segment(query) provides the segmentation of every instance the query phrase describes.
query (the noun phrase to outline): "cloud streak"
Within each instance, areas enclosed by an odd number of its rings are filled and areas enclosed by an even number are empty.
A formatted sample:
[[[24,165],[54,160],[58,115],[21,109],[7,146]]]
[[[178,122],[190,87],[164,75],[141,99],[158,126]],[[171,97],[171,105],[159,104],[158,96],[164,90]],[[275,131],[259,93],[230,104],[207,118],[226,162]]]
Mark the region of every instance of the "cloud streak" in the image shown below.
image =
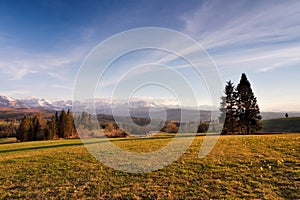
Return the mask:
[[[240,3],[226,5],[221,1],[208,1],[203,5],[194,13],[182,16],[181,18],[185,24],[185,32],[194,36],[201,41],[204,46],[209,49],[217,47],[223,47],[227,45],[240,43],[245,44],[256,42],[260,43],[265,42],[280,42],[295,39],[299,39],[300,23],[299,21],[300,15],[299,9],[300,5],[300,1],[275,1],[271,4],[264,1],[248,6],[246,1],[240,1]]]
[[[300,46],[292,46],[290,47],[283,47],[278,49],[273,47],[263,48],[259,48],[248,50],[243,51],[230,54],[227,53],[222,55],[218,55],[214,56],[214,61],[215,59],[216,64],[222,68],[229,68],[236,69],[240,67],[247,69],[251,69],[258,72],[266,72],[282,67],[288,67],[295,64],[300,63]]]
[[[30,91],[24,90],[11,90],[7,91],[3,90],[0,90],[0,95],[10,96],[8,97],[12,96],[14,97],[20,95],[26,95],[30,94]]]
[[[223,1],[207,1],[197,11],[179,17],[185,24],[185,32],[197,38],[200,43],[209,51],[218,65],[223,66],[233,65],[248,66],[250,63],[258,71],[265,71],[293,64],[299,62],[300,53],[299,49],[300,41],[300,13],[299,9],[300,5],[300,1],[275,1],[271,4],[268,2],[262,1],[253,3],[253,5],[247,5],[247,1],[240,1],[236,4],[224,5]]]
[[[80,62],[82,62],[87,51],[88,47],[80,46],[79,47],[72,49],[66,54],[62,53],[28,53],[21,49],[10,49],[9,53],[4,49],[0,50],[1,54],[0,59],[0,73],[7,76],[8,80],[22,80],[26,76],[30,74],[45,73],[54,78],[62,80],[67,80],[65,79],[69,77],[64,74],[65,69],[69,67],[79,67]]]

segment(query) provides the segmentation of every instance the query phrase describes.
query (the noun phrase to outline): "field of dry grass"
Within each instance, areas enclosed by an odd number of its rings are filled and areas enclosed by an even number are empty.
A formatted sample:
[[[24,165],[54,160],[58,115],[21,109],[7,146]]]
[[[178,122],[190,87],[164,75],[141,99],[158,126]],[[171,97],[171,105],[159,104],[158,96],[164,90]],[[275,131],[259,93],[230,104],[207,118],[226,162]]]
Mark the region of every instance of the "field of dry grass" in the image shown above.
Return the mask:
[[[20,198],[31,199],[97,199],[107,198],[160,199],[180,199],[185,198],[218,199],[227,198],[234,199],[238,198],[265,199],[300,199],[300,134],[284,134],[279,135],[237,136],[222,136],[211,153],[203,159],[198,159],[198,153],[204,137],[197,137],[186,153],[177,161],[165,168],[154,172],[141,174],[133,174],[117,171],[101,164],[85,149],[80,140],[69,140],[47,141],[7,144],[0,145],[0,199]],[[147,152],[167,144],[173,138],[160,136],[159,138],[133,140],[129,139],[113,139],[114,143],[125,149]]]

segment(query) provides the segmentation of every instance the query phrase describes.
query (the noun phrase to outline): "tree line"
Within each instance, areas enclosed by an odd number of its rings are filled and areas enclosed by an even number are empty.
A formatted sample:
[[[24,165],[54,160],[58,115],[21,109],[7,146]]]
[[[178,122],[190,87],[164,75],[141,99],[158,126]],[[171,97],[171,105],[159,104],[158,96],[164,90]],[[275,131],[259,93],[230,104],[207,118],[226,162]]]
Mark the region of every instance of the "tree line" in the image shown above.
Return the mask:
[[[134,119],[136,123],[142,127],[136,130],[125,123],[120,127],[117,125],[112,116],[104,116],[100,115],[96,117],[96,120],[92,120],[91,114],[84,112],[77,114],[75,118],[70,110],[63,110],[59,113],[57,112],[49,118],[47,120],[43,119],[41,113],[32,117],[28,116],[23,117],[20,123],[15,120],[0,123],[0,136],[11,137],[15,135],[19,141],[24,141],[47,140],[63,138],[79,138],[74,121],[75,121],[82,134],[88,137],[93,137],[106,135],[108,137],[125,137],[129,134],[142,134],[143,127],[149,123],[149,119],[139,118]],[[222,134],[251,134],[256,132],[262,128],[260,110],[255,96],[250,83],[245,74],[242,74],[239,84],[236,87],[232,81],[226,82],[224,94],[221,98],[220,109],[220,114],[219,121],[223,123]],[[188,132],[195,127],[195,124],[167,121],[165,124],[160,124],[159,128],[161,132],[172,133],[177,133],[179,129],[179,126],[183,126],[186,131]],[[210,125],[212,125],[214,130],[215,123],[207,122],[201,122],[197,126],[197,133],[203,133],[207,132]],[[99,133],[99,128],[104,131],[100,132]],[[149,129],[149,131],[156,129]]]
[[[226,94],[220,98],[223,100],[221,101],[220,112],[221,114],[219,118],[220,122],[224,122],[223,128],[222,130],[222,134],[252,134],[256,132],[262,128],[261,120],[260,111],[259,107],[257,103],[257,99],[255,96],[250,83],[247,77],[243,72],[239,83],[236,87],[233,82],[229,81],[226,84],[224,93]]]
[[[64,138],[77,138],[78,136],[75,126],[73,116],[69,109],[66,113],[63,109],[59,115],[57,111],[49,120],[43,120],[41,115],[39,114],[33,117],[24,116],[17,130],[16,136],[18,140],[23,141],[49,140],[53,139]]]

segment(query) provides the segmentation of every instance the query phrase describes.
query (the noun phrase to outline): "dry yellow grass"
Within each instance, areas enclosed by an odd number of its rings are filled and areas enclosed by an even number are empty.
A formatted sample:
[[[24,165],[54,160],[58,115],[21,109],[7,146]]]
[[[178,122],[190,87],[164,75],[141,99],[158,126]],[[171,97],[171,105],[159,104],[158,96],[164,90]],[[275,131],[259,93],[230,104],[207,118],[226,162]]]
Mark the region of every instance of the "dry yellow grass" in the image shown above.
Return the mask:
[[[114,170],[100,163],[88,153],[79,140],[68,140],[20,143],[0,145],[0,199],[18,198],[35,199],[91,199],[112,198],[117,199],[121,198],[140,199],[166,199],[198,198],[205,199],[239,198],[268,199],[300,199],[300,134],[295,134],[281,135],[239,136],[222,136],[211,153],[203,159],[198,159],[198,153],[204,137],[197,137],[186,153],[176,162],[165,168],[154,172],[142,174],[131,174]],[[130,139],[113,139],[114,142],[124,149],[147,152],[167,144],[171,139],[170,137],[134,140]]]

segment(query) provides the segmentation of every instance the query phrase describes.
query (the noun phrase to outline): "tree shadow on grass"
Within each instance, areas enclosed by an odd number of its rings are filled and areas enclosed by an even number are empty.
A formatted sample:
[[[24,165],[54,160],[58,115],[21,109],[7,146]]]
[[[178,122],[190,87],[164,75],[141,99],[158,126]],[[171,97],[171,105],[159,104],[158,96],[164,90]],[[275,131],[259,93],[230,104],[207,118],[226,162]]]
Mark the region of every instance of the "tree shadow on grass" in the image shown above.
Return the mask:
[[[84,144],[80,142],[76,143],[72,143],[62,144],[49,145],[41,146],[27,147],[23,148],[9,149],[0,150],[0,154],[3,153],[15,152],[22,151],[34,150],[47,149],[63,147],[81,146]],[[99,141],[95,142],[90,142],[87,144],[99,143]]]
[[[10,149],[6,149],[0,150],[0,154],[3,153],[17,152],[24,151],[37,150],[48,149],[64,147],[81,146],[85,145],[101,143],[106,142],[116,142],[129,141],[148,140],[158,140],[171,139],[175,137],[172,135],[165,135],[167,136],[149,137],[143,137],[123,138],[111,138],[113,139],[108,138],[108,140],[88,141],[81,142],[83,141],[81,141],[77,143],[73,143],[57,144],[51,145],[37,146],[20,148]],[[185,136],[179,136],[182,137],[195,137],[193,136],[187,135]],[[97,138],[94,138],[90,140],[97,140]]]

